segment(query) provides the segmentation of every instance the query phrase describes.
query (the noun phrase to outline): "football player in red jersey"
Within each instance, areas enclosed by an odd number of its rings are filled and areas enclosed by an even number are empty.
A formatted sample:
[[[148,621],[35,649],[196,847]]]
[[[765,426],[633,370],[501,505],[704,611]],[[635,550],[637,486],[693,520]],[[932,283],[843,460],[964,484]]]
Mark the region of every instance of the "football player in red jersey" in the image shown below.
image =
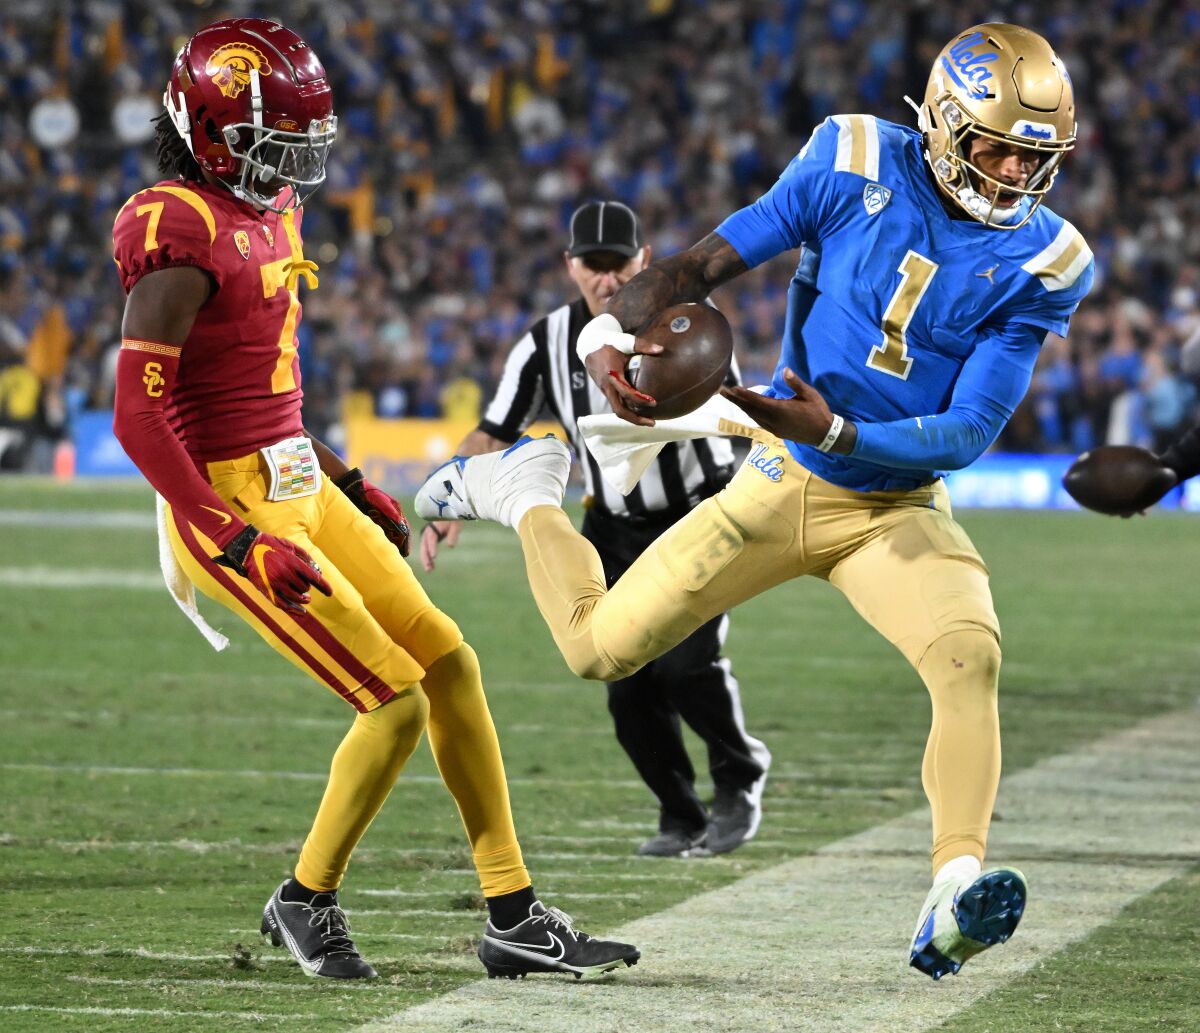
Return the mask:
[[[324,67],[299,35],[272,21],[239,18],[217,22],[191,36],[175,60],[156,129],[159,165],[168,178],[134,195],[119,212],[114,228],[114,255],[127,297],[118,365],[114,428],[125,449],[166,503],[166,529],[174,557],[196,587],[243,617],[275,649],[348,702],[358,714],[333,759],[328,786],[291,878],[278,887],[263,910],[262,933],[288,948],[309,975],[367,979],[377,973],[356,951],[336,895],[351,855],[426,728],[440,772],[457,803],[490,913],[479,955],[491,975],[515,976],[534,971],[600,972],[638,960],[631,945],[596,940],[572,928],[570,918],[537,900],[516,838],[497,738],[484,696],[477,658],[452,620],[433,606],[404,560],[409,548],[409,528],[397,503],[303,431],[296,339],[300,282],[317,287],[316,264],[305,258],[300,233],[303,201],[322,183],[337,124]]]

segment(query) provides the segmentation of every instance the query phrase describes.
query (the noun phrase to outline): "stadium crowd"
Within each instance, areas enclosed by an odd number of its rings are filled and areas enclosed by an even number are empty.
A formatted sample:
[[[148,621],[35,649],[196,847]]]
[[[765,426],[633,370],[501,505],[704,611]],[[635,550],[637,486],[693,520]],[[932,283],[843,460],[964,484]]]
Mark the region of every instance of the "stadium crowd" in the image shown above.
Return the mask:
[[[331,74],[341,127],[327,182],[305,214],[306,252],[320,264],[320,289],[304,296],[301,351],[308,426],[335,443],[347,399],[381,416],[475,417],[508,346],[537,314],[565,298],[560,256],[567,218],[578,202],[593,197],[621,199],[636,209],[658,257],[688,245],[766,188],[825,115],[862,110],[911,126],[905,93],[917,99],[938,46],[964,26],[997,18],[1029,25],[1050,38],[1072,74],[1079,106],[1079,142],[1048,202],[1081,229],[1097,256],[1097,287],[1076,316],[1068,339],[1047,344],[1028,398],[999,444],[1011,450],[1078,451],[1102,441],[1160,445],[1196,416],[1200,361],[1200,4],[1195,0],[1043,0],[1039,3],[968,0],[952,5],[852,0],[342,0],[281,5],[11,0],[0,18],[0,467],[46,468],[50,445],[82,408],[110,408],[122,297],[111,263],[111,226],[116,210],[134,191],[157,180],[149,120],[159,111],[164,72],[181,41],[203,23],[234,14],[283,15],[312,45]],[[790,266],[786,255],[725,288],[715,299],[733,323],[744,375],[750,383],[769,378],[781,334]],[[18,430],[37,428],[23,448]]]

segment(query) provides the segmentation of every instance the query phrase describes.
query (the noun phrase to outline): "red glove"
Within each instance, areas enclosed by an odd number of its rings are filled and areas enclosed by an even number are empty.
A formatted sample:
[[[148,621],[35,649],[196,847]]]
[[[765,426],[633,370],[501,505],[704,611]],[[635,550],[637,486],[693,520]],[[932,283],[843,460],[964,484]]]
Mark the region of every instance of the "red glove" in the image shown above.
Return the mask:
[[[306,552],[289,540],[261,532],[251,524],[246,526],[215,559],[216,563],[231,569],[246,578],[276,606],[294,613],[302,613],[311,599],[308,589],[311,585],[328,597],[332,594],[332,588]]]
[[[398,502],[381,489],[366,480],[361,470],[355,467],[339,477],[335,483],[360,511],[370,518],[405,558],[409,555],[411,546],[411,528]]]

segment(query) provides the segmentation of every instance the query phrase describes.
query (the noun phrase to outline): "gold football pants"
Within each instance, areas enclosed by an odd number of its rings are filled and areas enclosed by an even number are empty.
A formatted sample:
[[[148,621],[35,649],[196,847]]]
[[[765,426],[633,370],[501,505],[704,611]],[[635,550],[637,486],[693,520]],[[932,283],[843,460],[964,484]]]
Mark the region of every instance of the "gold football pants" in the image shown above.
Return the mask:
[[[809,574],[833,583],[871,625],[892,642],[918,671],[933,697],[933,724],[923,767],[923,782],[934,812],[934,867],[959,854],[983,855],[1001,765],[996,691],[1000,659],[998,623],[991,600],[987,570],[965,532],[952,518],[943,483],[909,492],[856,492],[827,483],[794,461],[782,446],[768,448],[755,465],[745,464],[727,488],[692,511],[657,540],[607,592],[598,556],[557,507],[538,507],[528,512],[519,529],[534,597],[564,657],[576,675],[610,681],[625,677],[679,642],[712,617],[787,580]]]
[[[476,658],[452,620],[433,605],[406,562],[378,528],[325,477],[317,495],[276,503],[266,499],[265,465],[258,454],[208,464],[206,473],[216,493],[259,530],[294,541],[311,555],[334,590],[331,598],[315,591],[303,615],[276,608],[245,579],[211,560],[221,551],[192,526],[168,514],[168,531],[174,554],[199,590],[240,615],[278,652],[359,711],[334,758],[326,792],[296,869],[296,877],[310,889],[327,890],[339,886],[353,849],[381,807],[426,727],[439,769],[459,808],[485,895],[494,896],[530,885],[512,823],[505,773]]]

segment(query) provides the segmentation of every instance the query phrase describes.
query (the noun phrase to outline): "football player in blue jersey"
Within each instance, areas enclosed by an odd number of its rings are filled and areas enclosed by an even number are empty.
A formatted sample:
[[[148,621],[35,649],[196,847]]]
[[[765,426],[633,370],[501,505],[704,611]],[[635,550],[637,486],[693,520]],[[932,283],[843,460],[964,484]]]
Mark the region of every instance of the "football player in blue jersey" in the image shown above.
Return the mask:
[[[1045,336],[1062,333],[1093,280],[1092,253],[1074,227],[1042,205],[1076,133],[1073,88],[1066,69],[1042,36],[1016,25],[982,24],[960,33],[936,57],[914,130],[855,113],[824,121],[770,190],[687,251],[655,263],[624,286],[580,335],[580,352],[617,413],[636,425],[652,422],[630,408],[637,398],[622,376],[629,353],[656,350],[635,332],[671,304],[700,301],[715,288],[782,251],[800,248],[777,372],[764,395],[732,388],[724,392],[779,441],[760,445],[729,486],[668,530],[607,593],[599,560],[559,508],[570,456],[554,439],[520,442],[508,451],[451,462],[431,478],[417,497],[421,516],[497,519],[519,530],[534,596],[567,662],[581,676],[604,680],[625,677],[718,613],[785,580],[810,573],[833,584],[914,666],[930,691],[933,719],[921,774],[933,817],[933,885],[919,914],[909,962],[936,979],[1013,933],[1025,906],[1026,882],[1018,870],[981,866],[1001,767],[997,693],[1001,641],[986,566],[952,514],[941,472],[968,466],[993,442],[1023,397]]]

